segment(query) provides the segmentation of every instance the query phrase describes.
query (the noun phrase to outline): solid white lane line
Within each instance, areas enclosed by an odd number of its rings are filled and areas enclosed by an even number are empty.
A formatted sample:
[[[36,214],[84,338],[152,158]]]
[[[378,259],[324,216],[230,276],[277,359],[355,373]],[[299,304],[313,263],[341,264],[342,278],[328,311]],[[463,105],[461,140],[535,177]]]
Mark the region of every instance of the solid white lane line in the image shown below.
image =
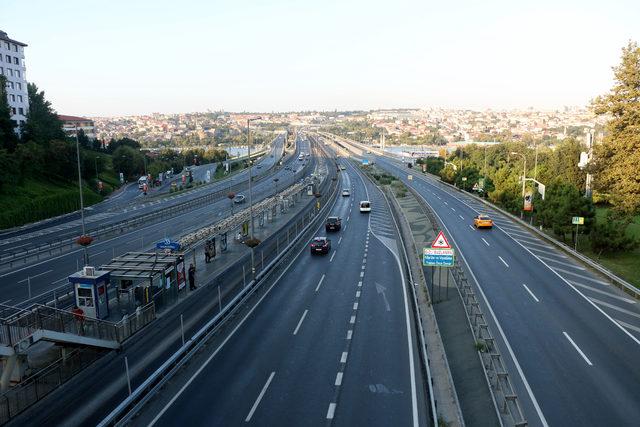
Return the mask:
[[[464,220],[464,217],[461,215],[458,216],[462,219],[460,220]]]
[[[626,314],[633,317],[640,318],[640,315],[636,313],[629,310],[627,310],[618,306],[608,303],[598,299],[590,297],[586,297],[592,302],[612,309]]]
[[[352,330],[348,330],[347,332],[347,336],[346,338],[347,340],[351,340],[352,338],[353,331]]]
[[[555,259],[539,255],[538,256],[538,257],[547,261],[556,263],[580,270],[586,271],[586,268],[578,266],[578,265],[568,263],[561,261],[555,260]]]
[[[104,253],[108,251],[106,250],[102,250],[104,251],[96,252],[98,253],[89,254],[89,257],[93,257]]]
[[[255,402],[249,413],[245,419],[245,422],[249,422],[251,419],[261,400],[266,392],[266,391],[270,384],[275,374],[275,370],[274,372],[272,372],[263,388],[262,389]]]
[[[531,242],[529,241],[521,241],[519,240],[524,240],[523,238],[516,236],[511,236],[512,238],[516,240],[523,245],[532,245],[544,248],[549,251],[550,250],[552,250],[551,246],[543,244]]]
[[[308,310],[305,310],[300,319],[293,333],[293,335],[296,335],[298,331],[308,312]]]
[[[346,363],[347,362],[348,352],[343,352],[341,356],[340,362],[342,363]]]
[[[498,257],[506,267],[510,267],[509,266],[505,260],[500,256],[498,256]]]
[[[348,323],[353,324],[354,324],[356,319],[356,317],[354,314],[352,317],[351,315],[350,322]]]
[[[336,386],[341,386],[342,382],[343,374],[342,372],[338,372],[336,376],[335,385]]]
[[[524,284],[523,285],[523,286],[526,290],[536,302],[539,302],[539,300],[528,287]]]
[[[318,291],[325,278],[325,274],[323,274],[316,288],[315,287],[315,292],[319,292]]]
[[[490,246],[490,244],[483,238],[481,238],[484,243],[488,246]]]
[[[326,418],[329,419],[333,419],[335,412],[336,407],[336,403],[330,403],[327,414]]]
[[[636,304],[636,301],[623,297],[614,294],[610,292],[605,291],[580,283],[573,281],[569,281],[574,285],[602,295],[622,301],[631,304]]]
[[[53,269],[52,269],[39,273],[35,275],[29,276],[31,279],[44,275],[53,271]],[[17,282],[18,283],[26,282],[28,279],[28,277]]]
[[[548,250],[544,250],[536,248],[529,247],[525,249],[527,249],[533,252],[537,252],[534,254],[536,257],[540,257],[539,253],[541,252],[548,256],[551,256],[565,259],[569,258],[566,256],[555,252],[551,252]]]
[[[358,302],[355,302],[353,305],[353,310],[357,310],[358,308]]]
[[[581,356],[586,362],[589,366],[594,366],[591,362],[583,352],[572,339],[567,333],[563,331],[563,334]]]
[[[3,302],[0,303],[1,304],[7,304],[12,301],[12,299],[8,299],[10,300],[7,300]]]
[[[341,236],[338,241],[338,244],[340,244],[342,240],[342,236]]]
[[[332,254],[332,255],[329,262],[332,262],[335,256],[336,252],[334,251]]]

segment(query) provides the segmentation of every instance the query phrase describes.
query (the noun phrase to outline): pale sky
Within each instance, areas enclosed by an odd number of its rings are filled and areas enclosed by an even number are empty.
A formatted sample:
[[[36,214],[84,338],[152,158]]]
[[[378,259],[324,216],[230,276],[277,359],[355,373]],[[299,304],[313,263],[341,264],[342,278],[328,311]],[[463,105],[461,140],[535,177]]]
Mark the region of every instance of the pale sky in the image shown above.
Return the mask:
[[[607,91],[612,85],[611,66],[618,64],[622,47],[631,39],[640,42],[640,0],[541,0],[531,1],[509,0],[391,0],[383,2],[374,0],[261,0],[111,0],[107,1],[67,0],[0,0],[0,29],[26,44],[27,79],[45,91],[59,113],[90,116],[203,111],[223,109],[227,111],[264,111],[373,109],[394,107],[533,108],[548,109],[571,105],[586,105],[592,97]]]

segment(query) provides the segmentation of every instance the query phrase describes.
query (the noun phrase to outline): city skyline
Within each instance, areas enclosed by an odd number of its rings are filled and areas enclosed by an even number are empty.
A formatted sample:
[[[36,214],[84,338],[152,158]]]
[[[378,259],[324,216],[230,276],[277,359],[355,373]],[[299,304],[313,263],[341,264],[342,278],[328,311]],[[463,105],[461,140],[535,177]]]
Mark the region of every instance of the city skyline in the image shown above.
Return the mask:
[[[279,1],[267,5],[249,1],[209,4],[195,0],[183,2],[179,11],[166,2],[138,2],[132,5],[120,1],[89,7],[76,0],[59,5],[41,1],[23,2],[9,0],[4,6],[0,29],[26,43],[27,81],[37,83],[61,114],[92,116],[143,115],[155,112],[174,113],[212,110],[277,112],[298,111],[368,110],[398,108],[520,109],[553,110],[568,106],[586,106],[592,98],[609,90],[613,81],[612,67],[618,63],[622,47],[630,40],[640,40],[640,30],[633,24],[640,6],[628,0],[605,5],[594,2],[537,2],[534,7],[501,1],[478,5],[468,2],[452,6],[409,1],[395,2],[393,6],[378,2],[327,2],[320,5]]]

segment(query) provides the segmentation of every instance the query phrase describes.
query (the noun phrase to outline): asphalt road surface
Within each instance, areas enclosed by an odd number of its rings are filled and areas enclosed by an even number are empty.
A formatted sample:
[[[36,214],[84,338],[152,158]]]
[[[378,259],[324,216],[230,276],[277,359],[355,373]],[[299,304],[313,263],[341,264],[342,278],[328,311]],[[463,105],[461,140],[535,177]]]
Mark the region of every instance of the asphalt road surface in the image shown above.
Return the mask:
[[[342,231],[329,233],[333,247],[328,255],[311,255],[307,245],[262,300],[219,347],[212,348],[166,388],[158,396],[135,421],[135,425],[285,425],[354,425],[385,426],[425,425],[426,406],[411,312],[397,258],[398,242],[392,218],[381,193],[352,167],[341,173],[341,187],[351,189],[351,197],[340,197],[332,209],[331,216],[340,216],[343,221]],[[373,200],[372,214],[361,214],[358,209],[358,200]],[[327,235],[322,225],[316,235]]]
[[[508,367],[530,425],[595,426],[636,426],[640,418],[640,311],[637,304],[605,281],[511,220],[469,196],[461,193],[394,160],[376,157],[377,164],[400,178],[405,184],[414,188],[433,208],[445,225],[445,233],[455,241],[459,257],[463,257],[471,271],[470,282],[475,284],[479,299]],[[474,230],[472,218],[479,213],[487,213],[495,219],[496,225],[492,230]],[[407,180],[410,173],[414,180]]]

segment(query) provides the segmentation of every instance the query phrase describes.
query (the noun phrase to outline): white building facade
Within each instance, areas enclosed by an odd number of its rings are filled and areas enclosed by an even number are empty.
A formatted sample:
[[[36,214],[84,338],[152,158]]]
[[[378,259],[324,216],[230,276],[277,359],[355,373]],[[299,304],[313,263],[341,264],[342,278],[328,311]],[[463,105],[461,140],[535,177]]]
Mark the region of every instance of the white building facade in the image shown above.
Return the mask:
[[[9,38],[6,32],[0,30],[0,73],[6,77],[7,81],[7,91],[8,103],[11,109],[11,118],[15,123],[17,133],[19,130],[19,126],[26,121],[26,115],[28,111],[28,101],[26,71],[24,49],[27,45],[24,43]]]

